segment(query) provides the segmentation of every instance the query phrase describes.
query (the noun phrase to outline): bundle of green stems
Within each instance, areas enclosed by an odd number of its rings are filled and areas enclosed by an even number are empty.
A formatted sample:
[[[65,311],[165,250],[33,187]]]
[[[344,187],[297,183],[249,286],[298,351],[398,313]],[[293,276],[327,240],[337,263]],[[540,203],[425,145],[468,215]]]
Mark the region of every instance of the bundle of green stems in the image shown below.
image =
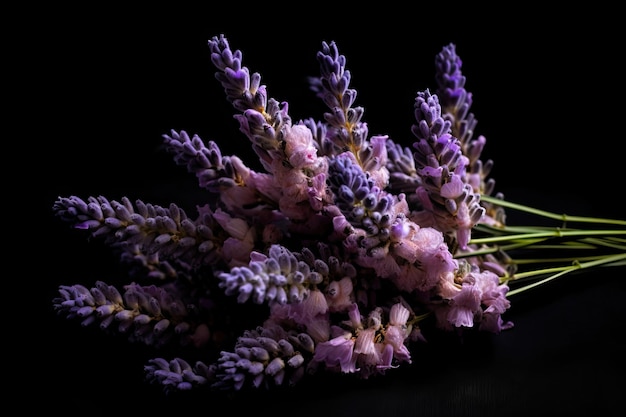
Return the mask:
[[[482,201],[497,205],[508,210],[513,210],[528,214],[537,218],[537,226],[529,225],[517,226],[500,224],[493,226],[482,224],[476,226],[470,244],[480,248],[470,253],[458,253],[455,257],[479,256],[497,252],[506,254],[510,272],[500,278],[501,283],[506,283],[511,289],[507,295],[511,296],[531,289],[574,272],[602,267],[626,266],[626,220],[560,214],[490,196],[481,196]],[[545,225],[551,222],[556,225]]]

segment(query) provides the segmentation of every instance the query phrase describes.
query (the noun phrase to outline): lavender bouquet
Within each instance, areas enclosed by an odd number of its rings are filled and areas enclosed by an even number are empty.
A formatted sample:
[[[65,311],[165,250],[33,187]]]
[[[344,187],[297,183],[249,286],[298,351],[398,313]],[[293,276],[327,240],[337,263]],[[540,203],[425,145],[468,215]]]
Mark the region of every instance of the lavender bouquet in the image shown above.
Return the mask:
[[[309,79],[313,96],[329,108],[321,119],[291,120],[288,104],[271,98],[259,74],[244,67],[242,52],[232,49],[222,34],[208,41],[216,76],[257,159],[249,162],[236,155],[223,155],[218,144],[180,130],[163,135],[165,148],[177,163],[195,175],[207,201],[192,215],[174,203],[166,207],[124,197],[116,201],[102,196],[57,198],[52,208],[60,220],[111,247],[128,272],[127,284],[62,285],[52,304],[59,315],[153,347],[179,349],[181,356],[152,358],[144,366],[147,382],[161,385],[166,393],[196,389],[231,391],[294,385],[309,374],[324,372],[351,374],[364,379],[387,373],[411,362],[428,335],[425,322],[444,332],[480,331],[497,333],[514,327],[505,317],[513,295],[582,269],[626,265],[626,220],[559,215],[508,201],[495,190],[491,160],[480,160],[486,137],[474,137],[476,121],[454,43],[445,46],[435,58],[436,88],[416,93],[412,143],[400,143],[387,136],[369,134],[344,57],[334,42],[324,43],[317,55],[321,75]],[[506,221],[507,210],[518,210],[538,217],[540,226],[510,226]]]

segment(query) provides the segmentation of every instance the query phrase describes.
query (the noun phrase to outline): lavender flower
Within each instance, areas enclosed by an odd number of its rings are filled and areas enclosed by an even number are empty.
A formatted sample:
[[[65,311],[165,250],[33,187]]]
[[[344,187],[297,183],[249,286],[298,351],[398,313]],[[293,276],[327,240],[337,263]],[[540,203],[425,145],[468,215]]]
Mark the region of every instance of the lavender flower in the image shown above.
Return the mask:
[[[260,326],[256,329],[244,332],[238,339],[232,352],[222,351],[218,360],[211,368],[213,375],[212,388],[219,390],[240,390],[246,386],[257,388],[263,386],[268,388],[285,384],[294,385],[305,375],[307,362],[314,350],[314,342],[308,334],[295,331],[285,331],[282,327],[274,325],[268,322],[265,326]]]
[[[416,193],[424,209],[417,214],[416,220],[419,224],[430,225],[437,228],[457,242],[461,249],[466,249],[471,236],[471,230],[483,217],[485,210],[480,204],[480,196],[467,181],[466,170],[469,159],[463,153],[458,139],[451,135],[450,123],[441,116],[441,107],[437,96],[426,91],[418,93],[415,104],[415,114],[417,123],[411,128],[418,140],[413,145],[416,151],[414,155],[422,182]]]
[[[357,304],[352,304],[348,312],[350,320],[339,326],[333,328],[333,338],[317,345],[314,357],[314,361],[323,363],[326,368],[345,373],[358,373],[361,377],[366,378],[378,374],[384,374],[386,370],[397,367],[402,362],[411,363],[410,354],[404,343],[411,332],[411,326],[406,324],[410,313],[405,307],[398,303],[391,307],[389,320],[385,325],[382,308],[377,308],[371,311],[364,324]]]
[[[169,361],[162,358],[155,358],[150,360],[144,368],[147,382],[158,384],[163,387],[164,393],[169,393],[177,391],[185,391],[202,386],[208,385],[214,378],[214,372],[213,368],[199,361],[193,367],[185,360],[181,358],[175,358]]]
[[[190,305],[190,297],[187,289],[183,287],[182,282],[169,284],[161,287],[130,284],[121,292],[113,286],[98,280],[93,288],[89,289],[81,285],[61,286],[59,292],[60,296],[52,301],[58,313],[70,319],[78,318],[83,326],[96,324],[103,330],[115,333],[128,334],[131,341],[157,346],[161,346],[171,343],[172,338],[178,339],[180,344],[185,345],[191,344],[197,347],[205,345],[209,342],[209,329],[193,311],[200,309],[198,305]]]
[[[279,245],[271,245],[268,256],[256,252],[251,254],[251,260],[248,266],[235,267],[229,272],[222,273],[218,276],[222,281],[219,285],[224,288],[227,295],[237,294],[239,302],[243,303],[251,299],[258,304],[276,302],[281,304],[302,302],[308,295],[310,286],[321,283],[324,277],[318,271],[311,271],[310,267],[305,261],[300,261],[286,248]]]
[[[471,139],[477,124],[474,116],[470,111],[472,103],[472,94],[465,89],[466,77],[461,73],[462,61],[456,53],[456,47],[453,43],[442,47],[442,51],[435,57],[435,66],[436,68],[435,77],[437,84],[437,94],[440,99],[442,110],[446,119],[450,121],[453,134],[460,142],[464,148]]]
[[[217,143],[180,131],[163,135],[165,147],[176,163],[187,168],[210,197],[193,218],[175,203],[162,207],[123,197],[118,201],[102,197],[59,197],[53,205],[55,215],[89,237],[100,239],[119,255],[133,281],[119,289],[98,280],[92,289],[81,285],[62,285],[52,304],[59,315],[128,337],[129,341],[154,346],[183,346],[198,349],[201,360],[154,358],[145,365],[146,379],[169,392],[203,388],[232,391],[294,385],[307,375],[323,371],[355,374],[366,379],[423,359],[413,347],[426,339],[420,324],[430,322],[443,331],[477,330],[498,333],[514,326],[502,317],[510,307],[510,282],[517,278],[515,261],[500,242],[508,240],[514,248],[568,235],[567,248],[578,243],[589,248],[589,241],[576,240],[579,230],[566,229],[553,233],[535,229],[521,235],[505,225],[504,207],[509,206],[500,193],[491,198],[495,182],[488,177],[493,162],[479,160],[486,138],[472,139],[476,125],[459,58],[452,43],[436,56],[437,93],[418,91],[414,104],[415,124],[409,128],[417,139],[411,144],[400,144],[385,136],[369,136],[363,108],[356,105],[357,91],[350,87],[351,74],[335,43],[323,42],[317,56],[321,76],[310,78],[310,87],[328,108],[321,121],[312,117],[293,123],[286,103],[271,98],[259,75],[243,65],[243,53],[232,49],[222,34],[208,41],[215,74],[235,112],[240,131],[248,138],[264,172],[256,172],[238,155],[223,155]],[[624,261],[623,253],[593,259],[592,264],[614,265]],[[621,249],[619,241],[597,239],[598,245]],[[570,265],[558,274],[574,270]]]
[[[451,134],[458,139],[464,155],[468,157],[467,182],[471,185],[474,192],[483,195],[491,195],[495,188],[495,179],[488,177],[493,167],[493,161],[488,159],[485,163],[479,158],[486,143],[486,139],[482,134],[474,140],[473,136],[477,123],[474,115],[471,111],[472,100],[472,94],[465,89],[466,78],[462,73],[462,61],[456,53],[456,46],[448,43],[436,57],[435,62],[436,71],[435,76],[437,87],[436,91],[441,103],[443,118],[449,121],[451,126]],[[504,212],[500,206],[490,203],[481,202],[486,215],[495,222],[505,225]],[[503,198],[503,194],[498,194],[498,198]]]
[[[58,198],[53,207],[56,214],[64,221],[72,224],[75,228],[88,231],[92,237],[104,240],[106,244],[119,251],[123,260],[148,269],[147,275],[157,278],[171,277],[181,273],[186,275],[205,265],[210,265],[216,257],[216,244],[220,245],[220,240],[215,234],[219,230],[210,210],[202,211],[196,220],[189,219],[184,210],[173,204],[166,208],[137,200],[134,205],[124,196],[119,202],[102,197],[89,197],[86,201],[76,196]]]

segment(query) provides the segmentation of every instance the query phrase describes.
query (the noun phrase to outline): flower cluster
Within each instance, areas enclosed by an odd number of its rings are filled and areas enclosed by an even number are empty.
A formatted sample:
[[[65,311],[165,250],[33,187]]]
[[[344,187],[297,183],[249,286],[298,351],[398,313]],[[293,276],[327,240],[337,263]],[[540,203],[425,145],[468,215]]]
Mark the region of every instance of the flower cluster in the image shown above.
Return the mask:
[[[324,43],[317,54],[320,76],[309,79],[313,94],[328,107],[322,119],[292,120],[287,103],[272,99],[259,74],[243,66],[243,55],[222,34],[208,41],[216,76],[234,110],[241,131],[248,139],[262,170],[255,170],[238,155],[223,155],[218,144],[180,130],[163,135],[165,147],[177,163],[196,176],[199,186],[210,195],[194,216],[172,202],[167,208],[122,196],[118,201],[101,197],[58,197],[52,208],[61,221],[105,242],[128,268],[130,283],[117,287],[98,280],[91,289],[81,285],[62,285],[53,303],[58,314],[150,346],[178,345],[197,349],[203,358],[192,363],[181,357],[152,359],[145,366],[147,381],[162,385],[166,392],[202,388],[235,391],[252,388],[293,385],[308,374],[323,371],[349,373],[365,379],[415,361],[413,348],[428,338],[419,325],[428,319],[443,331],[477,330],[498,333],[514,325],[503,318],[510,305],[510,295],[542,281],[511,291],[510,286],[524,278],[543,277],[545,281],[586,266],[623,264],[626,259],[622,227],[594,233],[571,228],[514,228],[506,225],[505,208],[524,210],[550,218],[551,214],[507,202],[501,194],[494,194],[495,182],[489,176],[493,162],[480,160],[486,137],[473,137],[476,124],[455,44],[446,45],[435,59],[437,89],[417,92],[414,105],[413,144],[401,144],[386,136],[370,134],[343,56],[334,42]],[[570,249],[575,246],[607,249],[582,262],[546,269],[519,271],[511,251],[559,239]],[[587,223],[600,220],[560,216],[556,220]],[[603,220],[604,225],[625,226],[626,222]]]

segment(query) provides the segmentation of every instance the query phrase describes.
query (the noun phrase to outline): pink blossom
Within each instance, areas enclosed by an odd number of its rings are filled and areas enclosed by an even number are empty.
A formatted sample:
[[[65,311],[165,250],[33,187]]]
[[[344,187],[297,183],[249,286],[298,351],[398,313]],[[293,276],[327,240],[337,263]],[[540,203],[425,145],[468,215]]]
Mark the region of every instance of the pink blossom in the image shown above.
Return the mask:
[[[389,324],[393,326],[406,326],[406,323],[410,315],[410,311],[400,303],[395,303],[391,308],[389,314]]]
[[[494,273],[490,271],[484,271],[477,276],[481,278],[476,282],[481,286],[482,296],[481,302],[485,305],[495,308],[494,310],[500,313],[504,313],[510,306],[510,300],[505,297],[509,289],[507,285],[500,284],[498,276]]]
[[[310,186],[308,189],[309,203],[314,211],[321,211],[325,204],[330,204],[326,191],[326,172],[322,172],[312,177],[310,182]],[[323,171],[327,171],[327,167]]]
[[[351,325],[353,329],[362,329],[363,327],[360,311],[357,304],[356,303],[352,303],[348,308],[348,315],[350,319]]]
[[[347,308],[352,305],[352,298],[353,286],[352,281],[349,277],[345,277],[340,280],[331,282],[328,287],[326,294],[329,310],[332,312],[345,310]]]
[[[468,204],[463,201],[458,205],[455,220],[456,218],[456,229],[457,239],[459,246],[462,250],[466,250],[469,241],[471,236],[471,230],[474,225],[471,218]]]
[[[441,196],[445,198],[455,199],[459,197],[463,192],[465,184],[458,175],[452,175],[449,181],[441,186]]]
[[[462,287],[460,292],[453,298],[448,310],[446,320],[456,327],[473,327],[475,314],[479,312],[481,292],[477,286],[465,284]]]
[[[367,161],[367,165],[363,168],[367,171],[371,173],[371,177],[377,186],[383,189],[387,186],[389,179],[389,172],[386,166],[387,160],[388,158],[386,144],[388,137],[387,135],[378,135],[370,137],[370,144],[372,149],[372,153]]]
[[[354,352],[368,357],[365,362],[374,364],[378,362],[378,357],[374,341],[376,330],[372,328],[368,328],[366,329],[362,329],[357,332],[357,336],[356,338]]]
[[[267,198],[272,201],[279,202],[281,194],[281,189],[279,185],[275,180],[274,176],[269,174],[263,173],[250,172],[250,176],[247,182],[248,185],[258,190],[261,194]]]
[[[283,129],[283,136],[286,144],[284,152],[292,167],[298,169],[315,164],[317,157],[317,150],[314,144],[312,134],[309,128],[304,125],[296,125],[290,126],[286,125]]]
[[[435,229],[428,227],[411,228],[409,234],[403,239],[393,245],[394,254],[398,253],[402,254],[403,258],[413,262],[401,266],[401,272],[395,279],[396,285],[406,291],[418,290],[425,291],[433,288],[451,272],[457,269],[458,265],[444,242],[442,233]]]
[[[295,320],[297,323],[305,325],[319,315],[325,314],[328,310],[328,303],[323,293],[316,289],[309,292],[308,296],[298,303],[292,303],[288,305],[288,318]]]
[[[315,361],[324,363],[330,367],[339,367],[343,373],[353,373],[357,371],[356,366],[356,362],[358,355],[354,353],[354,347],[355,341],[351,333],[347,332],[326,342],[318,343],[316,347],[313,359]]]
[[[222,255],[231,267],[238,266],[247,266],[249,261],[249,254],[253,248],[253,242],[251,238],[248,238],[241,240],[230,237],[224,240],[222,247]]]
[[[389,325],[386,329],[384,343],[392,347],[393,349],[393,354],[395,358],[402,362],[411,362],[411,357],[410,352],[404,342],[409,335],[405,324],[401,325]]]
[[[383,344],[379,354],[379,361],[377,365],[377,369],[379,373],[384,373],[387,369],[399,367],[392,365],[394,357],[394,346],[388,343]]]
[[[392,256],[385,256],[384,249],[377,251],[373,251],[373,255],[369,255],[367,251],[363,250],[359,251],[359,255],[356,261],[359,265],[372,268],[380,278],[385,278],[396,279],[402,276],[402,269],[395,258]]]
[[[411,362],[409,349],[404,343],[409,334],[407,326],[407,321],[410,315],[410,311],[400,303],[396,303],[391,308],[389,314],[389,323],[385,331],[384,343],[392,347],[394,356],[400,361],[405,362]]]
[[[306,331],[316,343],[324,342],[329,340],[330,334],[330,323],[328,314],[316,316],[305,323]]]
[[[484,310],[480,321],[479,328],[480,330],[487,331],[497,334],[504,330],[509,329],[513,327],[513,323],[509,321],[504,322],[501,316],[501,312],[497,310],[494,306],[489,306]]]

